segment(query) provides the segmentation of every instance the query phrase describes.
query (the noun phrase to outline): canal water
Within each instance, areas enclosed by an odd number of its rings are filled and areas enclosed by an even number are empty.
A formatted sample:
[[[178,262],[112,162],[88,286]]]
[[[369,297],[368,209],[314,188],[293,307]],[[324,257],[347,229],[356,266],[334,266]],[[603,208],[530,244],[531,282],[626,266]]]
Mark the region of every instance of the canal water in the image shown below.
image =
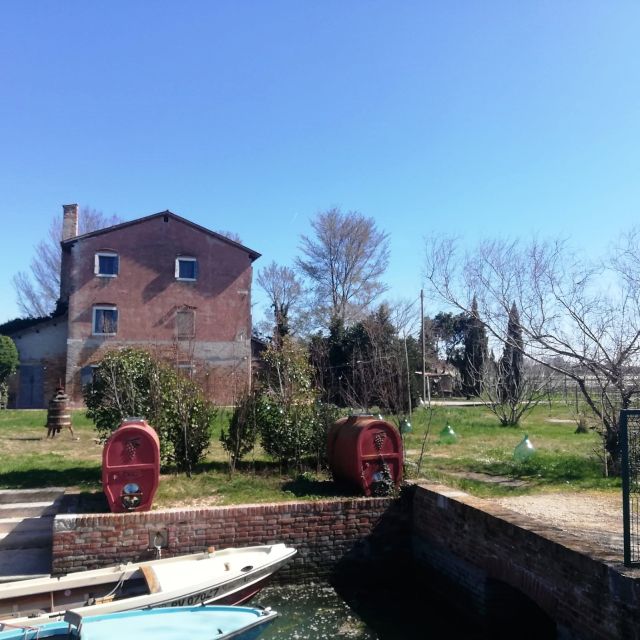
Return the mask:
[[[328,583],[266,587],[251,603],[270,607],[279,612],[280,616],[269,629],[260,636],[261,640],[440,640],[445,637],[450,639],[483,640],[487,637],[481,634],[476,627],[444,604],[418,592],[409,584],[395,585],[368,583],[363,585],[353,584],[339,587],[339,593]]]

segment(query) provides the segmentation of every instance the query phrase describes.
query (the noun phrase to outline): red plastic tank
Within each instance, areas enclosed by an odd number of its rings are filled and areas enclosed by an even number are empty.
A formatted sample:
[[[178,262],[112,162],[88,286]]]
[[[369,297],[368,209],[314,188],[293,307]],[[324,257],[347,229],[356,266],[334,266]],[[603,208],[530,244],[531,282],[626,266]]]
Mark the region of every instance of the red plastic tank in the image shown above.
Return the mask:
[[[160,446],[157,432],[142,418],[132,418],[122,422],[105,444],[102,457],[102,479],[103,489],[112,512],[144,511],[150,509],[159,484],[160,458]]]
[[[328,433],[328,462],[335,481],[347,483],[360,489],[366,496],[387,494],[392,485],[397,488],[402,480],[402,469],[403,457],[401,436],[395,427],[388,422],[370,415],[356,415],[340,419],[333,424]]]

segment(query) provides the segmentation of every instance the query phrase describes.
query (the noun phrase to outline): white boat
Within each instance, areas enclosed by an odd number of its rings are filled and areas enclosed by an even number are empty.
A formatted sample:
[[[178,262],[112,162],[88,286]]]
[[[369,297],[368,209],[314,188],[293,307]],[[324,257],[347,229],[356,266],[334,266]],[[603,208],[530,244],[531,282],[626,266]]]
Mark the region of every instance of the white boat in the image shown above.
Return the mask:
[[[72,610],[67,612],[63,621],[49,623],[38,626],[22,626],[0,623],[0,640],[106,640],[134,638],[140,640],[255,640],[278,615],[269,609],[229,606],[196,606],[130,611],[85,617]]]
[[[83,616],[92,616],[144,608],[188,606],[213,603],[235,605],[245,603],[260,590],[269,577],[295,555],[296,550],[283,544],[239,548],[231,548],[138,563],[129,563],[101,569],[71,573],[64,576],[32,579],[0,584],[0,620],[21,625],[36,626],[63,619],[65,611],[73,609]]]

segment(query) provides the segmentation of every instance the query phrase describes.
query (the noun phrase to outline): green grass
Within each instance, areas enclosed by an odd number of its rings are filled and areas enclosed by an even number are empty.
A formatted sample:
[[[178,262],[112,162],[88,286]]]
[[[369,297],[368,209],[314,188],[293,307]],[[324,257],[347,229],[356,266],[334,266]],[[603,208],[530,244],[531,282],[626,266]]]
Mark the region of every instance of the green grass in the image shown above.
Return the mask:
[[[495,416],[483,407],[433,407],[428,437],[424,442],[430,412],[421,408],[412,415],[412,432],[405,436],[408,478],[416,478],[419,463],[421,479],[443,482],[481,496],[498,496],[547,491],[620,490],[618,478],[604,478],[600,456],[601,444],[596,433],[575,434],[575,422],[556,422],[574,418],[565,403],[557,401],[537,407],[517,428],[500,426]],[[101,496],[100,471],[102,446],[92,425],[81,410],[73,412],[74,441],[67,431],[52,439],[46,439],[45,411],[10,411],[0,411],[0,488],[29,488],[43,486],[63,486],[80,493],[87,511],[105,509]],[[235,474],[228,474],[227,457],[219,442],[220,433],[229,421],[230,411],[221,409],[212,428],[211,446],[206,458],[190,478],[183,474],[163,474],[155,503],[156,507],[275,502],[297,499],[315,500],[354,494],[335,485],[327,473],[286,474],[258,447],[239,467]],[[536,454],[525,463],[514,460],[513,451],[526,432],[536,448]],[[439,438],[440,432],[449,423],[458,436],[454,443]],[[497,478],[522,481],[518,487],[509,482],[488,482]]]
[[[435,407],[432,416],[431,427],[420,475],[444,481],[479,495],[510,495],[529,492],[597,489],[602,490],[619,490],[620,479],[603,477],[603,467],[600,456],[601,442],[595,431],[584,434],[575,433],[576,422],[552,422],[551,420],[572,420],[572,413],[563,403],[557,403],[540,405],[516,427],[501,427],[494,416],[485,407]],[[421,408],[413,417],[413,432],[404,438],[408,461],[418,462],[429,412]],[[514,460],[514,450],[526,433],[536,449],[535,455],[524,463]],[[516,488],[505,483],[482,482],[464,477],[465,473],[483,474],[521,480],[527,483]],[[457,434],[456,442],[449,442],[439,437],[440,431],[449,423]]]
[[[101,446],[95,441],[96,435],[92,422],[87,419],[83,412],[74,412],[72,421],[76,440],[71,438],[71,434],[66,430],[50,440],[46,438],[46,412],[27,410],[0,410],[0,448],[2,452],[0,459],[0,488],[32,488],[46,486],[70,486],[90,490],[101,490]]]

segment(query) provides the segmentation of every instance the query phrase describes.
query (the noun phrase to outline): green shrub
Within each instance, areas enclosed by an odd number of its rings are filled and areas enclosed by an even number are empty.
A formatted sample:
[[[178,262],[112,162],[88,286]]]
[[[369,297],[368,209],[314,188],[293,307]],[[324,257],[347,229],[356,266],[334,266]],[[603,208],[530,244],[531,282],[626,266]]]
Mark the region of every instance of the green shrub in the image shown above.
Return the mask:
[[[163,397],[163,428],[171,445],[172,453],[168,455],[167,461],[174,464],[180,471],[185,471],[190,475],[193,467],[202,460],[209,446],[211,435],[211,427],[216,415],[216,410],[214,406],[203,398],[202,391],[197,384],[172,370],[167,369],[167,391],[172,395]]]
[[[328,466],[327,455],[327,438],[329,430],[334,423],[342,414],[338,407],[330,403],[316,402],[314,406],[315,416],[315,424],[310,443],[310,454],[315,458],[317,471]]]
[[[208,448],[211,426],[216,413],[215,408],[203,398],[201,390],[194,382],[185,378],[144,350],[126,348],[107,353],[95,369],[93,382],[83,389],[88,417],[93,420],[101,439],[106,440],[125,418],[144,417],[157,432],[160,440],[162,465],[175,465],[178,469],[190,472],[193,466],[203,458]]]
[[[0,382],[5,382],[7,378],[15,372],[19,363],[18,351],[14,342],[9,336],[0,335]]]
[[[258,434],[264,451],[279,462],[284,469],[295,468],[299,470],[312,458],[319,469],[326,461],[326,440],[328,429],[338,416],[338,408],[317,401],[318,393],[313,384],[313,374],[305,348],[286,335],[278,345],[271,345],[264,353],[265,366],[258,384],[240,400],[234,412],[227,431],[223,430],[220,437],[223,447],[229,455],[230,470],[234,470],[238,461],[254,448]]]
[[[270,455],[278,460],[285,469],[294,466],[299,469],[302,465],[302,460],[311,454],[314,431],[319,427],[315,410],[315,403],[283,403],[279,397],[264,394],[259,396],[258,411],[262,447]]]
[[[87,408],[87,417],[92,419],[102,440],[106,440],[126,417],[143,416],[159,431],[156,425],[160,407],[159,382],[159,372],[153,359],[148,352],[131,349],[123,349],[107,353],[94,371],[93,381],[82,390]]]
[[[308,360],[308,355],[303,346],[288,337],[284,337],[278,346],[272,345],[264,352],[265,369],[263,373],[262,385],[256,393],[257,402],[256,411],[260,427],[261,443],[264,450],[279,461],[284,468],[294,467],[301,469],[302,459],[310,455],[314,431],[317,425],[317,420],[314,408],[317,394],[312,382],[313,372]]]
[[[19,362],[19,358],[17,349],[12,339],[8,336],[0,335],[0,408],[6,408],[8,399],[8,387],[7,380],[17,369]]]
[[[240,398],[230,419],[228,432],[222,429],[220,437],[220,442],[229,456],[229,464],[231,472],[235,470],[237,463],[254,448],[259,430],[258,413],[259,398],[256,393],[247,391]]]

